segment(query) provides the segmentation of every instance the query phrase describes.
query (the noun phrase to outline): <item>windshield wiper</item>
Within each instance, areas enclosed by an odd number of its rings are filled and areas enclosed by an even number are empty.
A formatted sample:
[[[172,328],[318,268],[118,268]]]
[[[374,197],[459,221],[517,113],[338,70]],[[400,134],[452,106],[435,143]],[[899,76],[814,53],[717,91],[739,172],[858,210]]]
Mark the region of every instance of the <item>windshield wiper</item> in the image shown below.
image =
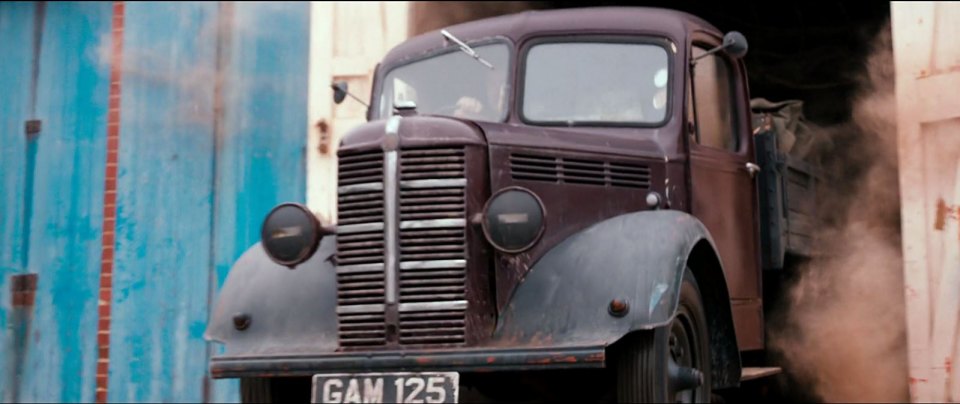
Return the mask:
[[[494,66],[485,60],[473,49],[446,30],[441,30],[442,35],[447,39],[456,43],[459,47],[461,51],[472,57],[479,62],[492,70],[494,69]]]

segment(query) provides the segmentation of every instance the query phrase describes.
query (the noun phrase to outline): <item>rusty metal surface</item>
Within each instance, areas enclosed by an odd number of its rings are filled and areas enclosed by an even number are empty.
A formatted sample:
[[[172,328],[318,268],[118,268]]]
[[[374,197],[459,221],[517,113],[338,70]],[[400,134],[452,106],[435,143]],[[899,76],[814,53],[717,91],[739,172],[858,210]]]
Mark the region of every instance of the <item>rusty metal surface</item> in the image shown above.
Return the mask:
[[[321,372],[327,373],[372,371],[447,370],[466,372],[555,369],[588,368],[597,368],[605,366],[605,352],[603,346],[529,349],[499,349],[444,351],[439,350],[366,353],[338,353],[318,355],[259,357],[214,358],[211,365],[211,373],[215,378],[293,376],[306,376]]]

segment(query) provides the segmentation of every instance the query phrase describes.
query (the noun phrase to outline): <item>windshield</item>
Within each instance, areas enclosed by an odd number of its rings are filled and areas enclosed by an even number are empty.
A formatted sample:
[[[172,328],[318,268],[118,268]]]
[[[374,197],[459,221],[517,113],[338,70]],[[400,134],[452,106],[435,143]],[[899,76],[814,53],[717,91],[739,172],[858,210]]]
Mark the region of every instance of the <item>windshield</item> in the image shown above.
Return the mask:
[[[589,123],[626,124],[654,124],[662,122],[666,116],[668,93],[668,55],[666,49],[658,45],[634,43],[609,43],[576,42],[572,43],[547,43],[533,46],[527,54],[523,93],[523,118],[528,121],[549,124],[569,125]]]
[[[418,113],[424,115],[431,114],[452,116],[470,119],[490,121],[503,121],[506,115],[506,106],[509,87],[506,83],[506,76],[509,69],[509,49],[507,45],[500,43],[473,47],[483,58],[495,67],[490,69],[470,56],[457,50],[396,68],[386,74],[379,100],[379,118],[392,116],[394,105],[402,101],[411,101],[416,104]]]

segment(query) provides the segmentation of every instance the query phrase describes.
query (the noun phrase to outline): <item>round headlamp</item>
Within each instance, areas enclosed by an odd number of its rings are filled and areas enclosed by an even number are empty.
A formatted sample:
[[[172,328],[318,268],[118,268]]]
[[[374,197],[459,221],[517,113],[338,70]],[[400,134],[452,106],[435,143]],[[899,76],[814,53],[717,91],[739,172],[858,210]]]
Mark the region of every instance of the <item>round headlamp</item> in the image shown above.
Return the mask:
[[[322,237],[320,224],[315,215],[305,206],[294,203],[284,203],[273,208],[263,222],[261,229],[261,243],[268,257],[276,263],[292,268],[310,258],[316,250]]]
[[[518,187],[510,187],[502,190],[495,194],[487,203],[484,209],[482,225],[485,236],[490,243],[498,250],[509,253],[516,253],[524,251],[532,247],[539,239],[543,232],[545,211],[542,203],[538,197],[529,190]]]

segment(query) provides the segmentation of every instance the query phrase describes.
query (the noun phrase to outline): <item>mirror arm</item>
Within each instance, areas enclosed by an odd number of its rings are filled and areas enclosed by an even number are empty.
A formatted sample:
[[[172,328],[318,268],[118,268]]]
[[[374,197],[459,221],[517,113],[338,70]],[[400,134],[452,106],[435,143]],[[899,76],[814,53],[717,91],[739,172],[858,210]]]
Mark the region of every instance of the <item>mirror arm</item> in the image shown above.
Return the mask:
[[[347,95],[354,99],[358,102],[363,105],[367,108],[369,109],[370,107],[367,103],[362,100],[351,93],[347,91]]]
[[[715,53],[723,49],[723,45],[722,45],[715,47],[696,57],[691,60],[690,64],[691,66],[695,65],[697,61],[705,57]]]

